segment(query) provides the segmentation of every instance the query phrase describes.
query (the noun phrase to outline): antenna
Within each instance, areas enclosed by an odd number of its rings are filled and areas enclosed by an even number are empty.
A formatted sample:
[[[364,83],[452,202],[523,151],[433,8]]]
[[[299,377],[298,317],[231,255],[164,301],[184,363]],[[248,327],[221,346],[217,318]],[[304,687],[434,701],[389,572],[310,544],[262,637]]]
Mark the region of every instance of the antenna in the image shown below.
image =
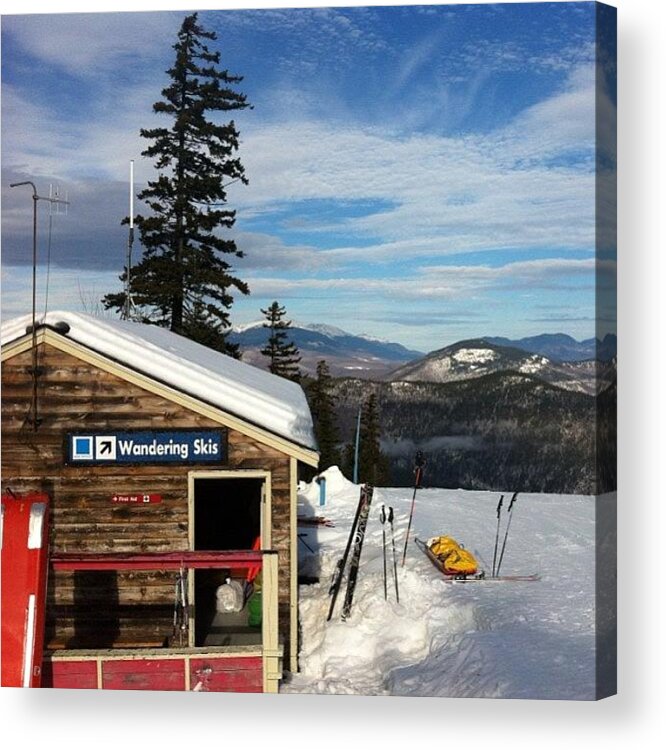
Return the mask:
[[[31,371],[33,384],[31,410],[33,428],[36,432],[40,422],[37,413],[37,384],[38,370],[37,361],[36,308],[36,282],[37,260],[37,205],[39,200],[47,201],[52,206],[56,204],[68,205],[68,201],[53,197],[50,193],[49,197],[39,195],[34,182],[28,180],[9,184],[11,188],[22,186],[28,186],[32,188],[33,210],[32,287],[32,323],[31,327],[32,339],[32,364]]]
[[[134,160],[130,160],[130,180],[129,203],[129,230],[127,250],[126,275],[125,288],[125,301],[122,315],[122,319],[127,320],[132,319],[133,303],[131,297],[131,276],[132,254],[132,248],[134,240]]]
[[[60,186],[57,184],[50,183],[49,188],[49,199],[43,198],[49,202],[49,216],[58,215],[67,215],[69,203],[68,198],[68,191],[65,191],[64,199],[61,199],[60,190]]]

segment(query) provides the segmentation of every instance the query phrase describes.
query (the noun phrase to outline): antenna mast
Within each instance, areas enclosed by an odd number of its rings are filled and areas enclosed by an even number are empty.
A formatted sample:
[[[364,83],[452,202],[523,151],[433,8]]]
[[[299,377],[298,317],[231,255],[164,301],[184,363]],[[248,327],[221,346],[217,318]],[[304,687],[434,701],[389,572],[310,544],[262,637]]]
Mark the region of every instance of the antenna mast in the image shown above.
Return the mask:
[[[126,275],[125,288],[125,301],[122,315],[122,319],[127,320],[132,318],[133,305],[131,297],[131,277],[132,255],[132,248],[134,240],[134,160],[130,160],[130,183],[129,206],[129,232],[127,250]]]
[[[31,418],[34,431],[37,431],[40,421],[37,414],[37,379],[38,375],[37,348],[36,297],[37,248],[37,205],[39,200],[47,201],[50,205],[50,210],[55,205],[69,206],[69,201],[60,199],[51,195],[51,190],[49,197],[39,195],[35,185],[32,181],[20,181],[22,182],[11,183],[9,187],[30,186],[33,192],[33,215],[32,290],[32,323],[30,329],[32,336],[32,365],[31,370],[33,387],[32,391]]]

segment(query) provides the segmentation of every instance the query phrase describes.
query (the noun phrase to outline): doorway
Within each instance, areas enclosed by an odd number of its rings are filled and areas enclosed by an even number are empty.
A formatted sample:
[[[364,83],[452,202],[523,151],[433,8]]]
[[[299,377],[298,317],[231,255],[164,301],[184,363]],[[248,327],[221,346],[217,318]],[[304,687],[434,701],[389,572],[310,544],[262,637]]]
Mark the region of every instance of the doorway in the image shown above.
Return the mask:
[[[190,549],[213,551],[262,549],[270,547],[270,476],[268,472],[195,472],[190,475]],[[195,570],[190,573],[190,599],[191,605],[189,642],[192,647],[251,645],[261,644],[261,626],[256,616],[250,616],[253,594],[255,598],[261,581],[248,582],[246,571],[216,570]],[[234,588],[239,611],[220,611],[221,585]],[[232,593],[227,587],[226,595]]]

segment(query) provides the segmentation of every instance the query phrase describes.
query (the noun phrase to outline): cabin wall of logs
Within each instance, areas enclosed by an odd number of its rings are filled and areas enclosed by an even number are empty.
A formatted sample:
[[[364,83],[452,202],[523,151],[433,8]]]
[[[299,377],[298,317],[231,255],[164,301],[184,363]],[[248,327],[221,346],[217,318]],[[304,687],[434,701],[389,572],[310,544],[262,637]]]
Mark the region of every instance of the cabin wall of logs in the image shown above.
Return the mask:
[[[2,368],[2,488],[17,493],[44,491],[51,497],[51,550],[55,553],[162,552],[188,549],[188,474],[193,470],[219,467],[191,465],[89,466],[67,465],[65,444],[69,433],[87,431],[167,430],[220,427],[220,423],[44,342],[39,345],[37,388],[38,422],[36,430],[32,422],[33,385],[32,352],[28,350],[5,359]],[[50,574],[48,589],[46,648],[97,648],[164,645],[173,631],[174,574],[165,572],[109,571],[101,572],[61,571]],[[281,451],[229,427],[227,459],[219,469],[270,471],[271,545],[278,552],[279,624],[288,663],[294,619],[295,571],[291,569],[292,545],[295,535],[295,460]],[[112,496],[152,493],[162,496],[160,503],[141,505],[116,504]]]

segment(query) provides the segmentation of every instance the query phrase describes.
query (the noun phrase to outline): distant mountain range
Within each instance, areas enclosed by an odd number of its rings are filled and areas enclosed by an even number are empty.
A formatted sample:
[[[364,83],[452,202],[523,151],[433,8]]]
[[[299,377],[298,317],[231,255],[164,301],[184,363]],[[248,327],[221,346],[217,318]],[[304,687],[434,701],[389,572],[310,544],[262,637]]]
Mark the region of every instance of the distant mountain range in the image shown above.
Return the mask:
[[[606,362],[617,356],[617,339],[615,335],[607,334],[602,341],[596,338],[588,339],[579,342],[570,336],[562,333],[556,334],[545,334],[514,340],[502,337],[482,337],[485,341],[502,346],[516,348],[533,353],[542,355],[556,362],[577,361],[595,359]]]
[[[380,417],[382,449],[389,458],[393,484],[409,486],[413,479],[413,455],[419,449],[427,456],[426,483],[435,486],[493,489],[504,491],[562,492],[592,494],[615,486],[615,454],[604,455],[615,445],[615,374],[616,336],[578,341],[564,334],[546,334],[515,340],[499,337],[486,337],[461,341],[426,354],[397,343],[349,333],[333,326],[292,322],[290,337],[300,350],[302,371],[313,375],[317,362],[325,358],[334,377],[332,384],[341,449],[353,440],[358,410],[372,392],[377,395]],[[240,344],[244,361],[266,368],[267,360],[259,351],[267,342],[268,331],[260,321],[234,329],[231,339]]]
[[[553,385],[590,394],[604,387],[612,380],[617,346],[616,337],[609,334],[602,340],[590,339],[579,342],[565,334],[545,334],[516,340],[500,337],[486,337],[459,342],[427,354],[400,344],[363,335],[352,334],[334,326],[293,322],[288,334],[301,353],[301,370],[313,375],[318,361],[325,359],[333,376],[380,380],[446,383],[480,377],[497,372],[507,371],[533,375]],[[231,340],[240,345],[244,362],[266,368],[266,358],[259,352],[268,339],[268,331],[261,320],[232,329]]]
[[[404,363],[423,356],[423,352],[406,348],[400,344],[381,340],[367,336],[351,334],[338,328],[320,324],[304,324],[293,322],[289,330],[289,337],[298,347],[302,359],[300,365],[302,370],[311,374],[315,372],[318,361],[325,359],[333,376],[356,376],[366,378],[379,378]],[[230,337],[231,341],[240,344],[244,361],[260,367],[266,367],[266,358],[259,352],[268,339],[268,330],[261,321],[234,328]]]

